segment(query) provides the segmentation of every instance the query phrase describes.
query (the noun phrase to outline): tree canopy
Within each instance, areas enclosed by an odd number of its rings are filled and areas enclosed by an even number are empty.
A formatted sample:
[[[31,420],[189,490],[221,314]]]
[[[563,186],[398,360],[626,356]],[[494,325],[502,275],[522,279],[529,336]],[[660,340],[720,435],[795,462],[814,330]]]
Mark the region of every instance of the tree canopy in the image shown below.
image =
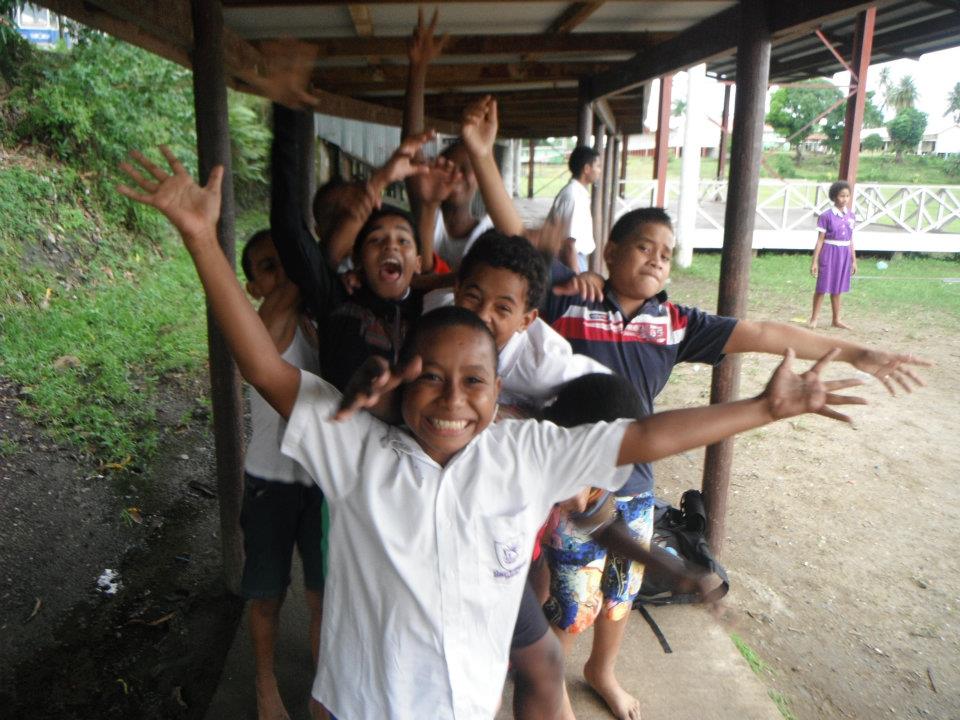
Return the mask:
[[[943,116],[951,115],[954,122],[960,124],[960,82],[956,82],[947,97],[948,107]]]
[[[927,115],[910,106],[899,111],[894,119],[887,124],[887,128],[898,158],[905,152],[916,151],[918,145],[921,141],[927,124]]]

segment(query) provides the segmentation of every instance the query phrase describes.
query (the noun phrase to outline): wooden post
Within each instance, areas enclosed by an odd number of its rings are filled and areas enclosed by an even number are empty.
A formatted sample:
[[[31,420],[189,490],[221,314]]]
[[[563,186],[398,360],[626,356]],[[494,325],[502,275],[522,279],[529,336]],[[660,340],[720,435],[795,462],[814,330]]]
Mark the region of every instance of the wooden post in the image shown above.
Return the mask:
[[[304,195],[301,200],[304,220],[308,228],[314,227],[314,221],[312,209],[312,201],[317,188],[315,167],[316,157],[316,128],[314,116],[311,112],[309,122],[297,123],[297,132],[301,134],[297,141],[299,147],[303,148],[303,155],[299,158],[300,164],[299,170],[301,174]]]
[[[771,36],[766,21],[765,0],[742,0],[741,5],[741,21],[736,60],[737,90],[735,104],[728,196],[725,212],[724,239],[721,260],[717,314],[742,318],[746,314],[752,239],[755,219],[764,119],[764,105],[769,75]],[[733,444],[731,439],[707,448],[704,470],[703,488],[708,519],[707,536],[715,553],[720,556],[722,552]],[[737,399],[739,390],[740,356],[728,356],[712,373],[711,404]]]
[[[604,164],[605,203],[604,208],[604,229],[602,235],[596,238],[597,250],[601,250],[602,243],[609,235],[615,214],[620,156],[619,150],[620,140],[619,135],[608,135]],[[599,251],[598,256],[603,255]]]
[[[199,171],[201,184],[205,184],[215,165],[224,165],[221,213],[218,228],[219,244],[231,265],[235,264],[234,221],[235,212],[227,106],[227,94],[224,69],[223,24],[222,7],[219,0],[191,0],[194,46],[192,57]],[[238,594],[243,565],[243,547],[239,520],[243,491],[242,479],[244,434],[240,378],[227,345],[208,308],[207,313],[209,358],[221,539],[225,584],[230,591]]]
[[[622,156],[620,161],[619,188],[619,197],[625,198],[625,184],[627,179],[628,173],[629,147],[629,135],[625,133],[622,137]]]
[[[527,198],[533,198],[534,194],[535,154],[536,140],[532,138],[528,140],[529,154],[528,179],[527,194]]]
[[[604,184],[602,179],[600,183],[594,183],[591,189],[592,195],[591,207],[593,220],[594,234],[595,241],[603,236],[603,190]],[[607,129],[604,123],[599,122],[595,128],[594,139],[594,148],[598,153],[600,158],[604,158],[605,151],[605,147],[604,143]],[[596,264],[594,261],[598,256],[594,253],[590,265],[591,269],[596,269]],[[608,169],[604,167],[604,174]]]
[[[732,84],[728,82],[724,84],[724,99],[721,122],[720,142],[718,152],[718,157],[716,177],[717,180],[724,180],[726,150],[729,126],[729,111],[731,91]]]
[[[660,78],[659,108],[657,129],[655,137],[655,144],[653,176],[657,181],[656,196],[654,206],[664,207],[666,203],[666,189],[669,143],[669,120],[671,109],[672,75],[665,75]]]
[[[577,144],[585,146],[589,144],[591,136],[593,132],[593,105],[586,97],[587,88],[585,82],[581,80],[579,86],[578,115],[577,140]]]
[[[860,134],[863,120],[867,88],[867,74],[872,52],[872,46],[876,13],[876,7],[871,7],[857,16],[853,42],[853,53],[850,83],[850,91],[853,95],[847,99],[844,126],[844,134],[841,151],[839,178],[844,179],[853,186],[856,182],[860,148]]]

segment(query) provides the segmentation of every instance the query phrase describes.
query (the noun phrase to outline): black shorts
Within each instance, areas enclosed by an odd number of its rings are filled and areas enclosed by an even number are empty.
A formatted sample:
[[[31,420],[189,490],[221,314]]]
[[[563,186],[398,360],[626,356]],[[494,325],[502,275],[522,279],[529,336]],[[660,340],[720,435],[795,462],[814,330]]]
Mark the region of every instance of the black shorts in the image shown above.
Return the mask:
[[[303,565],[305,585],[308,590],[322,592],[324,584],[321,543],[323,532],[321,514],[323,496],[318,486],[286,483],[260,479],[245,473],[245,489],[240,521],[244,534],[245,563],[241,583],[241,595],[248,599],[273,599],[283,594],[290,582],[291,561],[294,547],[299,549]]]
[[[549,630],[549,625],[528,577],[525,584],[511,643],[511,650],[515,650],[525,648],[540,640]]]

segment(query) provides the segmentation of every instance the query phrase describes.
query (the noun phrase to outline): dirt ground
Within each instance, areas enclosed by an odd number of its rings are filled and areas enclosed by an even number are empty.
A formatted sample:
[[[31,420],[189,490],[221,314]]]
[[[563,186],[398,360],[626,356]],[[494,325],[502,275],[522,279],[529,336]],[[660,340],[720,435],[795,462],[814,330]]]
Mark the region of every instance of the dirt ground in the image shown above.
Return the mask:
[[[876,380],[857,390],[871,405],[852,409],[856,429],[812,415],[752,432],[736,440],[723,561],[732,581],[724,615],[731,631],[740,635],[767,665],[762,675],[772,691],[782,693],[794,718],[805,720],[841,718],[960,718],[960,490],[957,482],[960,477],[960,391],[957,374],[960,351],[960,318],[938,320],[894,308],[847,314],[856,331],[825,330],[830,334],[924,355],[938,364],[921,372],[929,385],[912,394],[890,398]],[[659,462],[656,471],[658,494],[677,504],[684,489],[701,486],[702,451]],[[659,409],[704,402],[709,398],[710,369],[680,365],[659,401]],[[776,364],[773,358],[757,356],[744,358],[741,395],[757,393]],[[682,302],[712,307],[716,290],[689,281],[672,286],[671,295]],[[806,314],[805,297],[792,308],[766,302],[751,318],[786,320]],[[831,371],[836,378],[850,373],[849,366],[839,365]]]
[[[145,720],[202,718],[214,690],[242,610],[242,603],[224,592],[221,577],[212,447],[204,382],[172,376],[165,381],[157,419],[165,431],[159,455],[149,467],[138,467],[134,462],[118,473],[51,442],[41,429],[17,413],[18,387],[0,378],[0,433],[5,440],[0,462],[0,717],[46,719],[135,718]],[[97,590],[97,579],[107,568],[119,572],[120,589],[112,597]]]
[[[782,693],[794,718],[960,718],[960,536],[958,532],[960,460],[957,369],[960,356],[960,318],[946,324],[897,309],[849,314],[854,339],[923,354],[939,364],[923,372],[929,387],[892,399],[874,381],[860,390],[872,405],[853,409],[856,430],[819,417],[807,417],[747,434],[737,441],[724,555],[732,589],[725,602],[725,619],[767,665],[762,675],[772,691]],[[54,444],[16,412],[17,387],[0,380],[0,434],[19,448],[0,455],[0,713],[7,718],[201,718],[236,627],[240,605],[221,590],[211,438],[202,382],[171,377],[158,420],[166,429],[161,455],[153,465],[114,475]],[[658,493],[676,503],[683,490],[701,485],[702,453],[696,451],[658,464]],[[680,366],[659,402],[661,408],[707,402],[710,371],[703,366]],[[757,392],[775,365],[773,358],[751,357],[743,365],[742,394]],[[670,287],[675,299],[711,308],[716,288],[688,281]],[[795,308],[765,302],[752,318],[786,319],[805,314],[804,297]],[[104,568],[119,569],[123,589],[116,597],[104,597],[94,587]],[[121,510],[139,506],[144,523],[125,523]],[[838,365],[837,377],[850,371]]]

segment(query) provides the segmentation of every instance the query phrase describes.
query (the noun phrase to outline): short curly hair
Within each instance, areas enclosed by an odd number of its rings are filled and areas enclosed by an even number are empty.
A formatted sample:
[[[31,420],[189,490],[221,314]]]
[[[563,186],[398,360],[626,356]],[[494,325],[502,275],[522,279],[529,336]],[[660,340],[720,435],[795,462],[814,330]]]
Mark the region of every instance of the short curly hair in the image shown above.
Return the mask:
[[[442,306],[421,315],[410,329],[405,336],[398,354],[398,366],[403,367],[419,353],[419,344],[422,337],[436,331],[452,327],[466,327],[476,331],[489,341],[493,359],[493,368],[496,375],[499,355],[494,336],[485,323],[473,312],[457,306]]]
[[[496,230],[492,229],[485,232],[478,238],[464,257],[458,271],[458,282],[463,283],[480,266],[502,268],[514,273],[526,280],[527,286],[525,309],[529,311],[539,306],[543,299],[548,279],[547,266],[544,258],[525,237],[517,236],[509,236]]]
[[[844,190],[850,191],[852,186],[846,181],[842,180],[835,182],[829,187],[828,192],[829,199],[833,202],[835,202],[841,191]]]

